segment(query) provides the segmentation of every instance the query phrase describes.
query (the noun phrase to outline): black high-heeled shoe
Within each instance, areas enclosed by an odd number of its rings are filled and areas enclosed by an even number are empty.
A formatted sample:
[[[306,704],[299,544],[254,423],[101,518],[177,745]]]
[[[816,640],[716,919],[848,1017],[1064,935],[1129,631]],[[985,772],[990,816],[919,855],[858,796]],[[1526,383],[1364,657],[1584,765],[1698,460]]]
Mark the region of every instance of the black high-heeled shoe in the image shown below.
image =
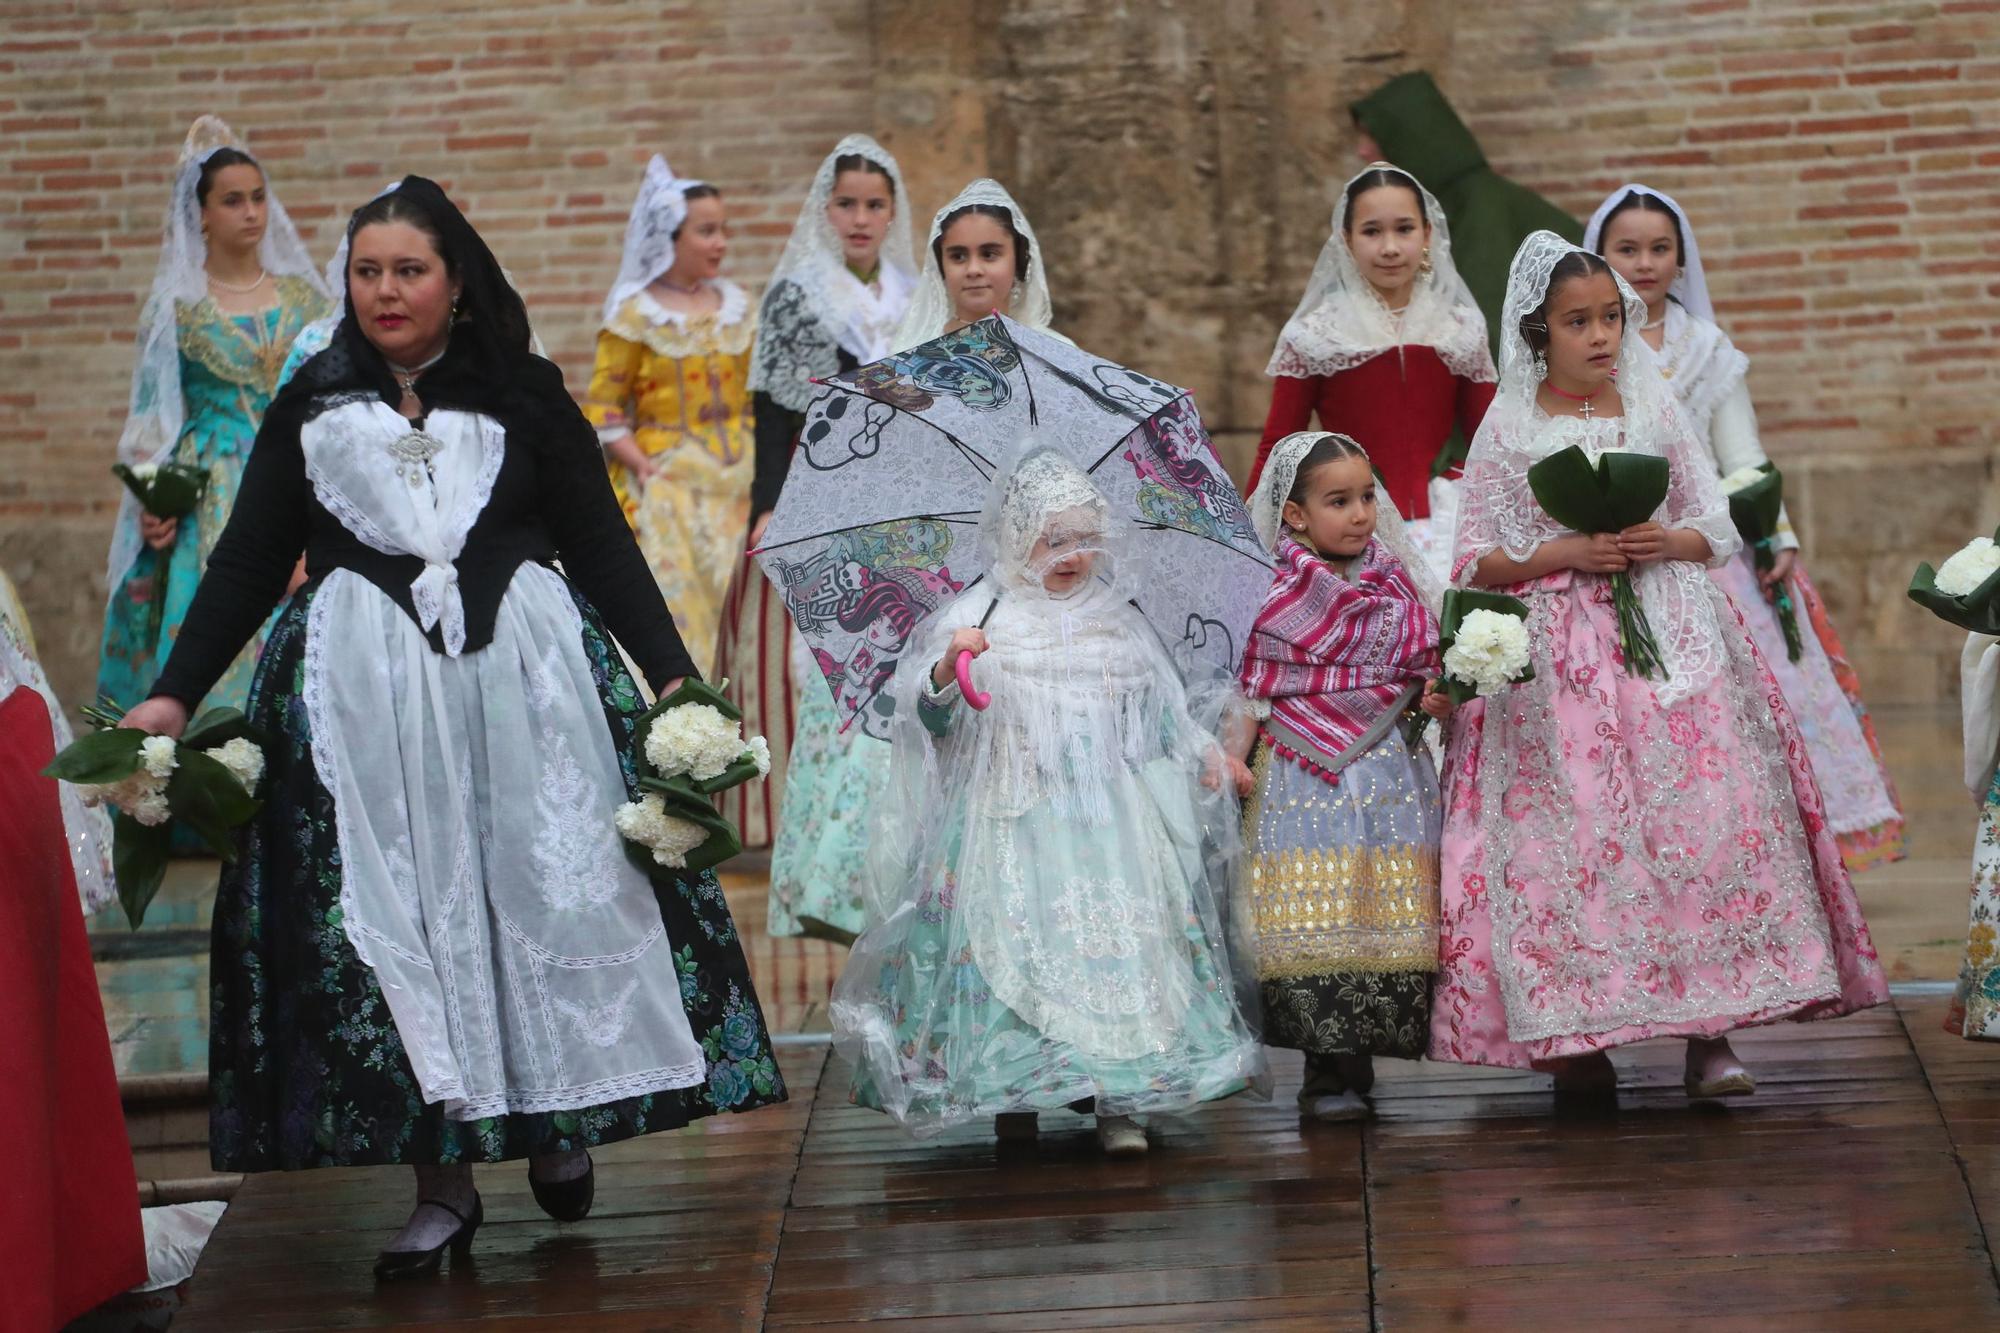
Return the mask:
[[[483,1221],[483,1203],[476,1193],[469,1218],[445,1202],[433,1199],[420,1201],[419,1207],[428,1204],[449,1213],[461,1221],[458,1229],[437,1246],[426,1250],[384,1251],[379,1254],[373,1272],[378,1282],[431,1275],[439,1271],[446,1248],[450,1250],[455,1264],[468,1258],[475,1233]]]
[[[544,1182],[536,1178],[531,1165],[529,1172],[529,1181],[534,1199],[546,1214],[557,1221],[572,1222],[583,1220],[591,1210],[594,1200],[594,1163],[586,1152],[587,1169],[580,1175],[568,1180]]]

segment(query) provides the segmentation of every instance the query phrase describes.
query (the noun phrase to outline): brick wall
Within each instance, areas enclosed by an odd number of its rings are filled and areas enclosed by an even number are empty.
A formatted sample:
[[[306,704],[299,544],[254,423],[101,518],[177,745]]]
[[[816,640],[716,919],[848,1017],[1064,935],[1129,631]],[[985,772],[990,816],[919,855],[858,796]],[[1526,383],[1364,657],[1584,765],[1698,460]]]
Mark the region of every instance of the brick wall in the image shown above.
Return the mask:
[[[1752,382],[1769,446],[1788,470],[1809,556],[1878,702],[1927,699],[1950,680],[1955,644],[1900,598],[1910,567],[2000,517],[1992,419],[2000,312],[2000,3],[1547,0],[1481,6],[1432,0],[1153,0],[1114,8],[1071,0],[495,0],[418,5],[332,0],[276,18],[265,4],[0,3],[0,564],[21,580],[59,688],[80,695],[92,678],[105,536],[116,494],[105,472],[127,395],[131,332],[152,269],[166,184],[187,121],[215,110],[247,135],[318,254],[329,251],[337,219],[388,178],[414,169],[445,181],[520,281],[551,353],[577,379],[641,163],[653,150],[728,190],[739,242],[728,267],[742,281],[761,281],[790,223],[804,178],[832,138],[871,124],[909,165],[918,223],[976,169],[1001,173],[1034,214],[1052,259],[1059,321],[1088,344],[1194,387],[1224,444],[1239,454],[1269,399],[1262,363],[1312,264],[1336,187],[1352,168],[1344,105],[1396,69],[1430,66],[1499,167],[1581,214],[1628,177],[1671,191],[1694,211],[1723,321],[1753,358]]]
[[[200,112],[221,113],[250,143],[317,258],[328,256],[347,213],[386,181],[411,171],[436,177],[454,194],[520,283],[540,334],[573,381],[587,372],[596,312],[617,266],[623,227],[645,158],[660,150],[681,174],[705,176],[726,190],[738,241],[725,270],[750,283],[769,270],[795,215],[799,190],[834,139],[867,121],[870,34],[865,0],[754,0],[668,5],[642,0],[450,0],[420,4],[338,0],[304,6],[116,0],[0,4],[0,565],[21,583],[48,667],[64,697],[86,697],[94,677],[104,552],[118,491],[107,471],[128,398],[133,331],[155,264],[166,193],[186,125]]]
[[[1958,636],[1908,603],[1902,592],[1918,559],[1937,560],[2000,516],[1995,416],[2000,394],[2000,4],[1720,0],[1681,4],[1517,0],[1507,5],[1465,6],[1441,80],[1497,167],[1585,217],[1610,190],[1632,179],[1670,191],[1693,215],[1720,321],[1753,360],[1750,380],[1766,445],[1786,471],[1808,558],[1876,703],[1923,700],[1955,691]]]

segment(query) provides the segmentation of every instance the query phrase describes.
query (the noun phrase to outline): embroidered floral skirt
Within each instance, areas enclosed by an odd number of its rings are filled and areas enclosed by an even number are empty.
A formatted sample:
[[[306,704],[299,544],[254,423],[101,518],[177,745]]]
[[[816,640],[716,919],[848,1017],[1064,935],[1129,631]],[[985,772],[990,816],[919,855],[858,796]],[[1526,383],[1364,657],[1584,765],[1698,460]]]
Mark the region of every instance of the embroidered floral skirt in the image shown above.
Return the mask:
[[[1418,1059],[1427,1045],[1431,986],[1437,958],[1439,797],[1429,755],[1408,748],[1399,729],[1394,729],[1343,769],[1332,785],[1262,745],[1252,761],[1258,784],[1245,810],[1244,894],[1256,928],[1265,1043],[1319,1054],[1375,1054]]]
[[[863,887],[866,876],[870,826],[888,783],[892,747],[886,742],[866,735],[858,724],[841,734],[841,718],[823,678],[815,671],[799,677],[797,718],[781,821],[771,859],[768,931],[773,936],[812,936],[850,945],[864,925]]]
[[[1662,703],[1655,683],[1625,670],[1608,578],[1566,573],[1525,588],[1536,677],[1458,711],[1446,757],[1441,873],[1441,947],[1429,1042],[1432,1059],[1523,1068],[1655,1037],[1715,1036],[1751,1024],[1836,1016],[1885,1001],[1886,981],[1830,828],[1799,728],[1734,609],[1719,589],[1709,589],[1711,671],[1683,697]]]
[[[2000,775],[1996,775],[1982,808],[1973,854],[1969,927],[1964,958],[1946,1029],[1969,1039],[2000,1041]]]
[[[1904,858],[1904,820],[1853,669],[1823,603],[1801,563],[1790,580],[1802,645],[1800,661],[1790,661],[1776,609],[1762,594],[1750,555],[1742,554],[1713,573],[1716,580],[1729,593],[1782,692],[1803,737],[1820,787],[1828,821],[1850,872],[1858,872]]]
[[[574,1110],[453,1122],[423,1099],[373,971],[359,960],[344,930],[340,904],[341,874],[332,798],[317,778],[303,696],[306,614],[316,583],[301,591],[278,617],[251,690],[250,719],[262,734],[267,760],[263,808],[239,836],[239,859],[224,868],[215,909],[211,969],[211,1150],[215,1169],[236,1172],[338,1166],[491,1162],[595,1145],[674,1128],[719,1112],[745,1111],[786,1099],[738,934],[715,876],[655,877],[654,886],[670,939],[681,942],[675,960],[685,1011],[709,1064],[706,1084]],[[644,708],[638,692],[593,612],[580,601],[586,651],[618,750],[629,756],[632,726]]]

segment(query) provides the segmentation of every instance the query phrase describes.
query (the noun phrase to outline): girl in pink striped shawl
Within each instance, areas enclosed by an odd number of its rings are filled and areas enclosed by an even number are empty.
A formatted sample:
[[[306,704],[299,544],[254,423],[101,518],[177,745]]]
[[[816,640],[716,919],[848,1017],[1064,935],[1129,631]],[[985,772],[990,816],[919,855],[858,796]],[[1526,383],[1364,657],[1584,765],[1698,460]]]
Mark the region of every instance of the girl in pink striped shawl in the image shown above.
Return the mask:
[[[1322,1121],[1367,1117],[1373,1054],[1419,1057],[1427,1041],[1431,977],[1437,965],[1439,794],[1431,757],[1414,739],[1425,714],[1442,719],[1450,703],[1437,689],[1437,596],[1428,569],[1407,544],[1392,502],[1378,490],[1366,452],[1348,436],[1301,431],[1278,442],[1248,506],[1260,533],[1278,556],[1278,570],[1246,649],[1240,682],[1257,725],[1237,728],[1237,755],[1251,758],[1256,784],[1245,810],[1245,854],[1241,899],[1254,918],[1267,1043],[1304,1050],[1307,1074],[1299,1100],[1302,1113]]]

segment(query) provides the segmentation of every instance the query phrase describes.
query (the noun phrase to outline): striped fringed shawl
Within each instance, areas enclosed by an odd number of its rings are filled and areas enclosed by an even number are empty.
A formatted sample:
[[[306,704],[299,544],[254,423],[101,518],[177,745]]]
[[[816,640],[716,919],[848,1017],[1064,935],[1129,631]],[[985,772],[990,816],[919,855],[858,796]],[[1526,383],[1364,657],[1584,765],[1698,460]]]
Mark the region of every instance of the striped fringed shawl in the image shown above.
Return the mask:
[[[1247,696],[1269,700],[1272,714],[1264,736],[1277,752],[1330,780],[1359,741],[1379,738],[1401,705],[1437,668],[1438,624],[1395,557],[1373,539],[1355,563],[1350,581],[1310,550],[1285,535],[1278,544],[1278,573],[1255,622],[1240,675]]]

